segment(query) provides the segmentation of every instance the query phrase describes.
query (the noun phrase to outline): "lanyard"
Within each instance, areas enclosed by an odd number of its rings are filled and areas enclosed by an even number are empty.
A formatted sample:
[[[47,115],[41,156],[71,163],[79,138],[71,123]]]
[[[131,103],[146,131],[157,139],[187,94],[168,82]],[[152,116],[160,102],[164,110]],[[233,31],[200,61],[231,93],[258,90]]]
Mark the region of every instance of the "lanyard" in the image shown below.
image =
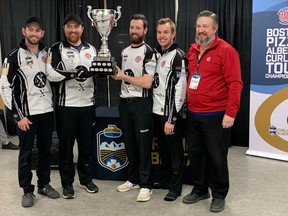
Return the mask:
[[[196,56],[196,60],[197,64],[196,71],[198,74],[200,61],[201,57],[201,54],[198,53]]]

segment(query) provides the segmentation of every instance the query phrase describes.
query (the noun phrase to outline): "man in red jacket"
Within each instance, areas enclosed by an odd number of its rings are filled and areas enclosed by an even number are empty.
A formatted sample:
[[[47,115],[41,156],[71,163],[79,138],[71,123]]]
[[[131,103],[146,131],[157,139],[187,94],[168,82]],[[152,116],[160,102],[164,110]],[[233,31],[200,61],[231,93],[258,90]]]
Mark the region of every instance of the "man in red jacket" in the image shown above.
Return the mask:
[[[233,125],[240,103],[241,92],[243,85],[241,78],[241,73],[239,55],[235,49],[229,44],[217,36],[218,24],[218,20],[217,15],[210,11],[204,10],[198,16],[196,22],[196,43],[192,44],[187,54],[189,75],[187,90],[187,113],[188,129],[187,133],[188,151],[192,169],[192,175],[194,187],[191,193],[183,198],[184,203],[191,204],[210,197],[208,188],[211,189],[213,198],[210,208],[210,212],[219,212],[225,209],[225,198],[229,189],[229,178],[227,157],[230,135],[230,129]]]

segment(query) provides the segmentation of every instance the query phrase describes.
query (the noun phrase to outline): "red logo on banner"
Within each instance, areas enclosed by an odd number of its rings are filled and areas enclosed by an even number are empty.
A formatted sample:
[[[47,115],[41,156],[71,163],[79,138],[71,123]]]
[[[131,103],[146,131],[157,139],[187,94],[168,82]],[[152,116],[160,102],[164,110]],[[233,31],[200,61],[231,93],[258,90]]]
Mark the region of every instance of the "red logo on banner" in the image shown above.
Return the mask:
[[[288,25],[288,7],[283,7],[285,8],[281,8],[278,12],[277,14],[279,18],[279,23],[283,25]]]

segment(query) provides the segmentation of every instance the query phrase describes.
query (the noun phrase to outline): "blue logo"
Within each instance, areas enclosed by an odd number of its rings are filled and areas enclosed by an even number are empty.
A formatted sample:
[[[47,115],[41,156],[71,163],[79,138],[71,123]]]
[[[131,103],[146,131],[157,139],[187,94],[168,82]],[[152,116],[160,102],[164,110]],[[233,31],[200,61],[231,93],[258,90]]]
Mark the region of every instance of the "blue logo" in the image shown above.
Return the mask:
[[[100,165],[106,169],[111,170],[109,171],[115,172],[120,170],[124,168],[128,165],[128,159],[126,155],[125,148],[125,146],[122,140],[122,131],[115,125],[108,125],[107,127],[97,133],[97,159]]]

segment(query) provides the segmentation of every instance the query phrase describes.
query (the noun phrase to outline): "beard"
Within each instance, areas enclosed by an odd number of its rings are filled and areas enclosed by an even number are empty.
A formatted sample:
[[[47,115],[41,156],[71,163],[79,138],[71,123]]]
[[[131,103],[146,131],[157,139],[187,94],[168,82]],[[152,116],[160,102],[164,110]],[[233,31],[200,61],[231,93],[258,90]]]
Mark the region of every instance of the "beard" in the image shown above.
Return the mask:
[[[129,35],[130,40],[132,44],[141,44],[144,40],[144,35],[134,34],[130,34],[132,35]]]
[[[201,46],[207,46],[211,44],[214,39],[214,37],[209,37],[207,36],[203,39],[200,38],[199,35],[196,35],[195,38],[196,43],[200,45]]]
[[[66,37],[66,38],[68,41],[69,42],[73,44],[73,43],[77,43],[77,42],[81,41],[81,36],[77,35],[71,35],[67,34]]]
[[[41,39],[41,38],[36,37],[38,38],[33,37],[33,38],[26,37],[26,39],[30,44],[35,45],[39,44],[39,43]]]

